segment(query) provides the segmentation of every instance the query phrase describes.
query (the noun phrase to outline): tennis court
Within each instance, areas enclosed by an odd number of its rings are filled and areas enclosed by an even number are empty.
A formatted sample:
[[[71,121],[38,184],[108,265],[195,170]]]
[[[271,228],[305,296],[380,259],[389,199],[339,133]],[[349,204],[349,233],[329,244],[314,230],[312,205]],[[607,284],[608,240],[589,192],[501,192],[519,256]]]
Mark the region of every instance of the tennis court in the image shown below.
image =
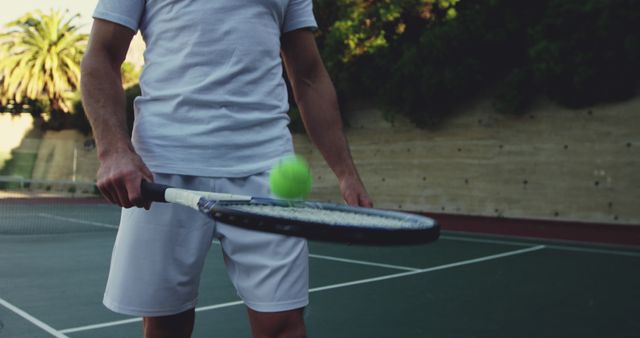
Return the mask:
[[[440,240],[430,245],[383,248],[311,243],[311,304],[306,313],[309,337],[637,337],[640,329],[640,251],[637,247],[600,245],[445,231]],[[89,200],[84,204],[0,203],[2,217],[0,224],[0,336],[13,338],[64,337],[140,337],[140,319],[116,315],[104,308],[101,301],[119,214],[118,208]],[[249,329],[244,309],[227,278],[219,248],[213,245],[203,278],[194,337],[250,337]]]

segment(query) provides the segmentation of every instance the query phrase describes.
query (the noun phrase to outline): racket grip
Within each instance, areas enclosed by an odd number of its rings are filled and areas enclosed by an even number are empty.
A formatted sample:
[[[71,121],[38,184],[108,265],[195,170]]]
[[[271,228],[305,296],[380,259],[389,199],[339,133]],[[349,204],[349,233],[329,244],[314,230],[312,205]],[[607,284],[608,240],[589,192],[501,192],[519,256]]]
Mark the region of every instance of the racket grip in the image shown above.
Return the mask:
[[[142,196],[145,200],[153,202],[167,202],[165,196],[165,192],[170,186],[159,184],[148,182],[142,179],[141,186],[141,190]]]

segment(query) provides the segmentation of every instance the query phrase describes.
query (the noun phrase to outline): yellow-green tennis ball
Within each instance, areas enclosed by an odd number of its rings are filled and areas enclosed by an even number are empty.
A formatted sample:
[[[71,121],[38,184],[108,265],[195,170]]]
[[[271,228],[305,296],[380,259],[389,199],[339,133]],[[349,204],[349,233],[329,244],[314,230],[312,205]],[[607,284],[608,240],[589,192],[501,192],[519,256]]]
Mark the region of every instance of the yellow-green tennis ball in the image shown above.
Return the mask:
[[[279,198],[288,199],[303,199],[307,197],[311,190],[312,184],[312,178],[310,169],[308,164],[302,157],[296,156],[287,157],[278,162],[272,169],[270,175],[270,186],[272,194]]]

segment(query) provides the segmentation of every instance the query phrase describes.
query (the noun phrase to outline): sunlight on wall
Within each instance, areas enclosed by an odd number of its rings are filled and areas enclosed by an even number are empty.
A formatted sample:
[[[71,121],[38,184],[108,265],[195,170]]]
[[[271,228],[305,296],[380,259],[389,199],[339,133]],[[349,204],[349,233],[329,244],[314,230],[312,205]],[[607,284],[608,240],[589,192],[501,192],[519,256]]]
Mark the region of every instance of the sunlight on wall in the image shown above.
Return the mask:
[[[0,168],[4,167],[4,163],[11,157],[11,150],[17,147],[21,142],[24,136],[32,126],[33,119],[30,114],[21,114],[17,116],[13,116],[8,114],[0,114]]]

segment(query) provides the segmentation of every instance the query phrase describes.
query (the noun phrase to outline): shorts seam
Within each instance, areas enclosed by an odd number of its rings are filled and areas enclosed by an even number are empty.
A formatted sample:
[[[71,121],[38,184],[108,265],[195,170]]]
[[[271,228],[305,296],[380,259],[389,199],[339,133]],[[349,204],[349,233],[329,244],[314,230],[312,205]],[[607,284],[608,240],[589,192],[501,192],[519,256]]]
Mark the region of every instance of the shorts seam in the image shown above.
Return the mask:
[[[280,302],[251,302],[243,299],[245,305],[253,310],[261,312],[275,312],[291,310],[301,308],[307,306],[309,303],[309,297],[304,297],[299,299],[290,301]]]

